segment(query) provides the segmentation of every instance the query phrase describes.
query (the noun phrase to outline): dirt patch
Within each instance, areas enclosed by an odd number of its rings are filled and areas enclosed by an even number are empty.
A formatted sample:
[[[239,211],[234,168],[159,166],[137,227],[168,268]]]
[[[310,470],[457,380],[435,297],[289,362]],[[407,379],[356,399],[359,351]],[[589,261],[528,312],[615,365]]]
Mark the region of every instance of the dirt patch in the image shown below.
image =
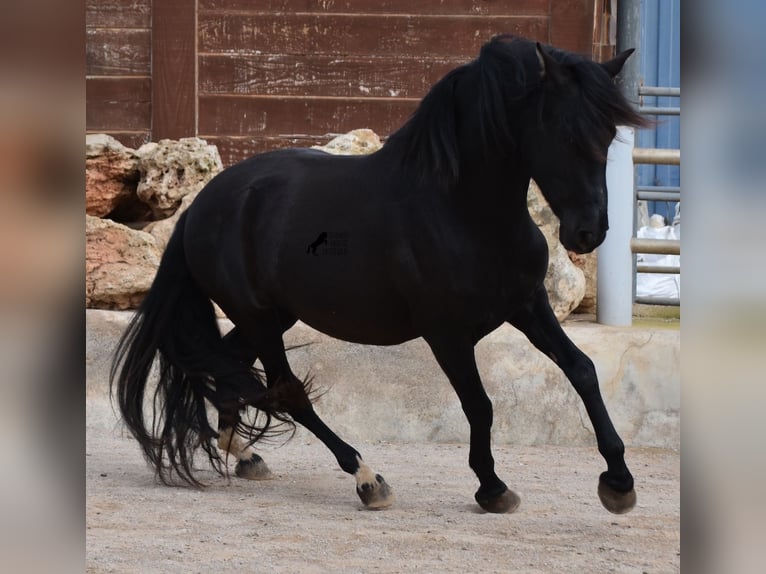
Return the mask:
[[[87,427],[87,572],[294,572],[577,572],[666,573],[680,570],[680,520],[679,455],[674,451],[654,449],[629,449],[628,460],[637,480],[638,505],[632,514],[613,516],[602,508],[596,495],[597,478],[604,465],[595,448],[529,447],[499,447],[494,450],[499,475],[522,496],[522,505],[514,515],[483,514],[471,498],[478,484],[467,465],[468,446],[447,444],[355,444],[371,467],[385,476],[398,497],[392,509],[377,512],[364,510],[354,491],[354,479],[338,469],[331,454],[311,436],[302,432],[284,446],[272,445],[259,449],[277,478],[263,482],[221,478],[206,469],[199,473],[210,486],[202,491],[157,485],[140,455],[136,442],[98,424]]]

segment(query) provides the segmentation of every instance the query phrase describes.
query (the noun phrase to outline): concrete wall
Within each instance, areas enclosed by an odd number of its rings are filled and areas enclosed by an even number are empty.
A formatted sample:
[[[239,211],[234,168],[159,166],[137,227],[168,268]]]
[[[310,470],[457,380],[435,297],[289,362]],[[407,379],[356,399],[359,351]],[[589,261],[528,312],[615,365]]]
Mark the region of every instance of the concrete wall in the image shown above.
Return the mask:
[[[338,434],[350,441],[405,441],[468,442],[468,426],[456,396],[422,339],[394,347],[369,347],[333,340],[299,323],[285,335],[286,345],[313,343],[288,354],[294,371],[300,376],[311,373],[318,388],[325,391],[315,408]],[[614,328],[581,321],[565,322],[565,331],[595,363],[603,395],[615,425],[627,445],[678,448],[680,444],[680,332],[676,329]],[[477,362],[486,387],[495,407],[494,441],[499,444],[548,445],[595,445],[593,430],[580,400],[558,368],[529,344],[521,333],[506,325],[488,336],[476,346]],[[89,402],[106,400],[109,359],[118,339],[131,315],[126,312],[87,310],[87,394]],[[223,320],[222,329],[227,330],[231,325]]]

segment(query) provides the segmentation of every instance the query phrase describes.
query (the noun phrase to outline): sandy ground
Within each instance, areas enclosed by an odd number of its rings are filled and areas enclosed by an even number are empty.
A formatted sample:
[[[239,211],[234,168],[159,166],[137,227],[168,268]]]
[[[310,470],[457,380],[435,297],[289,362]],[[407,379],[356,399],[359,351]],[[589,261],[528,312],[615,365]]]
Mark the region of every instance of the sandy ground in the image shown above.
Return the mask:
[[[275,474],[275,480],[258,482],[223,478],[203,468],[199,476],[210,485],[204,491],[158,485],[140,455],[136,442],[98,424],[87,425],[87,572],[186,573],[227,572],[409,572],[428,573],[519,572],[668,573],[680,571],[680,468],[678,452],[654,449],[629,449],[628,460],[636,479],[638,504],[631,514],[614,516],[602,508],[596,494],[597,478],[604,466],[595,448],[529,447],[496,447],[497,473],[523,498],[518,512],[508,515],[485,514],[472,500],[478,484],[467,465],[468,446],[456,444],[354,444],[371,467],[389,481],[398,499],[392,508],[382,511],[364,510],[354,491],[354,479],[338,469],[330,452],[304,431],[285,445],[267,445],[259,450]]]

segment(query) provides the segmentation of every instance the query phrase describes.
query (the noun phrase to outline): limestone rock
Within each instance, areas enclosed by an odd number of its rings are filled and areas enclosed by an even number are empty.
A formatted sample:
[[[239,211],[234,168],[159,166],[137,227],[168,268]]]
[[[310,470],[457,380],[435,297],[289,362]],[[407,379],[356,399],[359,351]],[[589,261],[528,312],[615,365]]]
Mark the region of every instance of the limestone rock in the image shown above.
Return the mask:
[[[563,321],[581,302],[585,294],[586,281],[584,273],[570,259],[566,250],[561,244],[558,237],[559,231],[559,221],[548,205],[537,185],[531,181],[528,196],[528,206],[530,214],[545,236],[549,249],[549,266],[545,281],[545,286],[548,292],[550,302],[558,320]]]
[[[380,139],[376,133],[369,129],[357,129],[336,137],[323,146],[311,146],[315,149],[319,149],[326,152],[337,155],[363,155],[372,153],[380,149],[382,146]]]
[[[137,150],[141,179],[136,190],[140,199],[149,205],[154,215],[154,219],[164,219],[174,214],[178,209],[184,197],[188,195],[196,195],[210,179],[222,170],[222,162],[216,147],[199,138],[194,137],[177,140],[162,140],[145,144]]]
[[[597,301],[597,253],[595,251],[587,254],[576,254],[570,251],[568,254],[574,265],[583,271],[586,283],[584,296],[578,307],[573,312],[580,313],[595,314]]]
[[[136,193],[139,177],[138,156],[134,150],[124,146],[114,138],[105,134],[87,134],[86,139],[86,214],[98,217],[104,217],[118,209],[128,209],[132,205],[138,204]]]
[[[201,188],[194,193],[191,193],[184,196],[180,204],[174,214],[167,218],[149,223],[143,230],[144,231],[151,234],[155,239],[159,248],[164,250],[182,213],[186,211],[198,194]]]
[[[118,309],[131,309],[137,307],[151,285],[160,262],[161,250],[152,236],[144,232],[131,229],[115,222],[86,215],[86,307],[91,308]]]

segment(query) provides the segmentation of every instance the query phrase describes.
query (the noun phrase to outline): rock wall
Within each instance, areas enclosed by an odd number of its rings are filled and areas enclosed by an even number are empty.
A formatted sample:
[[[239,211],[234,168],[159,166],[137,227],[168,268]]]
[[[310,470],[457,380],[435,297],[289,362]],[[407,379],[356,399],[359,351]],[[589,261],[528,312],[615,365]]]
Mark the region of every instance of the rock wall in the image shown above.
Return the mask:
[[[86,306],[90,308],[131,309],[138,305],[151,284],[162,252],[179,217],[209,180],[223,169],[217,149],[198,137],[148,143],[135,150],[125,147],[108,135],[97,134],[86,137]],[[556,317],[561,321],[580,305],[586,293],[586,279],[582,268],[585,261],[579,257],[575,264],[558,240],[559,222],[533,182],[529,189],[528,205],[533,218],[543,231],[549,246],[549,268],[545,282]],[[383,146],[379,138],[372,130],[359,129],[337,137],[324,146],[316,147],[329,153],[353,155],[373,153]]]
[[[299,321],[284,337],[291,366],[300,377],[311,375],[320,395],[315,408],[347,440],[462,443],[468,440],[468,425],[458,399],[422,338],[392,347],[366,346],[340,341],[317,332]],[[601,391],[613,422],[626,445],[668,448],[680,447],[680,333],[677,329],[637,327],[621,328],[574,320],[564,326],[571,339],[593,360],[599,378]],[[493,442],[497,444],[552,445],[595,445],[592,427],[581,400],[562,372],[548,357],[536,351],[521,333],[505,324],[477,344],[476,359],[484,385],[494,404]],[[132,315],[124,312],[91,310],[86,313],[87,327],[86,354],[86,394],[93,401],[105,396],[113,349]],[[224,318],[219,323],[224,333],[233,326]]]
[[[148,143],[135,150],[126,147],[110,136],[104,134],[86,135],[86,308],[131,309],[137,307],[152,283],[163,250],[179,216],[209,180],[223,168],[217,149],[198,137]]]

